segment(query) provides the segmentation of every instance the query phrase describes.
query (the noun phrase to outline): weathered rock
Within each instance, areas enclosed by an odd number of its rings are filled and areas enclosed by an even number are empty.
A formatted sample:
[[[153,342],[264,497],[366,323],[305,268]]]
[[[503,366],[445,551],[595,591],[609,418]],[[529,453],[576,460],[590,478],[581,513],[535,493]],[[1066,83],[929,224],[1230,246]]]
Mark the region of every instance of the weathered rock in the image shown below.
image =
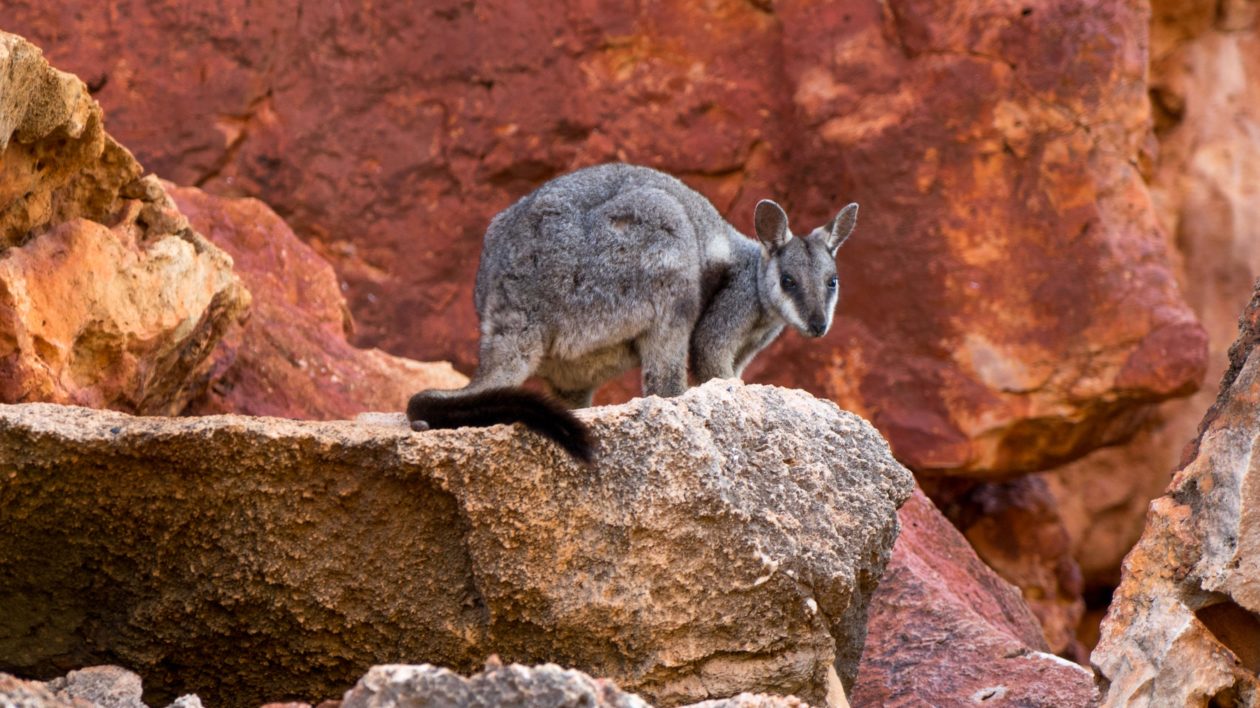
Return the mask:
[[[1209,352],[1206,381],[1218,381],[1228,365],[1227,351],[1237,332],[1237,313],[1250,297],[1254,277],[1260,272],[1260,201],[1255,196],[1260,160],[1260,137],[1254,128],[1260,121],[1260,32],[1255,3],[1209,0],[1152,0],[1150,82],[1159,151],[1150,170],[1151,198],[1159,221],[1175,246],[1183,292],[1208,334]],[[1119,583],[1121,560],[1142,534],[1149,501],[1163,493],[1216,390],[1208,388],[1186,399],[1164,403],[1128,444],[1096,451],[1086,458],[1045,475],[1069,532],[1087,590],[1102,598]]]
[[[602,449],[594,469],[578,468],[556,447],[513,426],[411,434],[402,424],[310,423],[229,416],[166,420],[40,404],[0,407],[0,575],[11,579],[0,590],[0,668],[30,675],[53,673],[56,665],[110,662],[134,667],[156,697],[195,691],[213,705],[255,705],[281,696],[320,698],[338,694],[372,665],[389,660],[425,661],[463,671],[492,652],[518,662],[561,661],[667,706],[752,691],[792,695],[820,704],[837,678],[851,681],[865,635],[867,601],[885,566],[897,528],[895,508],[911,492],[910,474],[892,459],[882,438],[860,418],[798,391],[715,381],[675,399],[641,398],[623,406],[582,411]]]
[[[1178,291],[1138,166],[1149,162],[1145,0],[945,3],[904,0],[816,3],[804,1],[558,5],[377,3],[362,16],[329,4],[220,2],[211,13],[192,1],[134,8],[130,22],[111,21],[108,8],[56,0],[11,0],[5,19],[96,85],[122,139],[165,175],[218,193],[262,197],[336,265],[361,328],[357,340],[411,357],[473,364],[477,331],[470,293],[482,234],[491,216],[548,177],[584,165],[621,158],[664,168],[703,191],[738,226],[748,229],[756,199],[785,200],[795,224],[821,223],[850,198],[863,204],[862,221],[840,260],[845,292],[835,333],[821,343],[788,335],[749,372],[752,378],[805,387],[871,418],[903,461],[918,469],[986,477],[1044,468],[1130,434],[1150,402],[1191,391],[1202,377],[1205,336]]]
[[[208,355],[222,336],[245,315],[250,298],[233,273],[231,259],[191,229],[154,177],[139,179],[140,165],[102,131],[101,111],[81,81],[50,68],[37,49],[16,36],[0,33],[0,402],[51,401],[153,414],[179,412],[204,381]]]
[[[141,176],[141,168],[131,155],[103,131],[101,109],[78,78],[52,68],[43,58],[40,49],[14,35],[0,32],[0,235],[0,250],[27,242],[34,235],[52,226],[80,218],[100,222],[107,221],[116,210],[120,188]]]
[[[236,272],[254,297],[251,318],[238,337],[220,343],[206,392],[184,411],[191,414],[236,413],[308,419],[344,419],[369,410],[403,410],[410,395],[427,388],[457,388],[468,381],[447,363],[421,363],[389,355],[377,349],[357,349],[346,341],[353,324],[331,265],[300,240],[270,208],[255,199],[222,199],[196,189],[169,186],[168,190],[195,229],[232,256]]]
[[[1049,653],[1039,625],[1015,588],[982,563],[966,541],[920,491],[899,510],[902,527],[887,570],[871,602],[867,644],[851,698],[854,706],[946,706],[980,704],[1059,708],[1090,705],[1097,700],[1092,673],[1082,667]]]
[[[96,708],[89,701],[56,695],[45,683],[35,681],[25,681],[8,674],[0,673],[0,706],[7,708]]]
[[[1260,471],[1254,463],[1260,439],[1260,285],[1241,320],[1239,337],[1230,351],[1230,366],[1222,380],[1218,399],[1202,421],[1197,439],[1187,449],[1186,464],[1176,473],[1167,494],[1153,501],[1143,536],[1125,560],[1122,580],[1102,626],[1102,637],[1091,658],[1105,685],[1107,705],[1146,706],[1211,704],[1218,705],[1255,705],[1260,699],[1260,513]]]
[[[1084,663],[1089,655],[1076,638],[1076,631],[1084,613],[1083,586],[1080,568],[1072,555],[1072,545],[1058,508],[1045,480],[1037,476],[1027,476],[1006,482],[973,484],[961,494],[934,493],[936,502],[954,496],[941,507],[947,517],[963,534],[980,559],[1001,577],[1016,586],[1038,620],[1051,653]]]
[[[142,681],[139,675],[117,666],[95,666],[69,672],[65,677],[54,679],[47,684],[49,689],[55,691],[59,697],[67,699],[80,699],[100,708],[147,708],[142,699]]]
[[[580,672],[550,664],[533,667],[513,665],[489,667],[467,679],[449,670],[429,665],[389,665],[373,667],[344,697],[341,708],[403,708],[411,706],[448,706],[452,708],[496,708],[500,706],[519,706],[523,708],[649,708],[648,704],[637,696],[621,692],[611,681],[595,679]]]
[[[526,708],[600,707],[649,708],[649,704],[636,695],[621,692],[610,680],[593,678],[579,671],[550,664],[532,667],[491,662],[483,671],[466,678],[447,669],[427,665],[386,665],[372,667],[346,695],[340,704],[341,708],[401,708],[407,706],[426,706],[458,708],[497,708],[504,705]],[[807,708],[808,704],[795,697],[743,693],[729,698],[709,700],[688,705],[684,708]],[[840,692],[840,700],[829,705],[848,707]]]

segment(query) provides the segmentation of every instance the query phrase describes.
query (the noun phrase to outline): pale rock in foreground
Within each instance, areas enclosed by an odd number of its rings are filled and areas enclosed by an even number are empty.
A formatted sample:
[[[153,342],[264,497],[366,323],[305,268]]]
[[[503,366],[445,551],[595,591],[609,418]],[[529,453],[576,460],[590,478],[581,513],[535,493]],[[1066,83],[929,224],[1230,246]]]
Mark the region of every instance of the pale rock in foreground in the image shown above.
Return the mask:
[[[620,691],[611,681],[592,678],[580,672],[550,664],[529,668],[518,664],[491,666],[467,679],[447,669],[426,665],[385,665],[373,667],[342,700],[341,708],[402,708],[406,706],[444,706],[452,708],[490,708],[509,705],[561,708],[651,708],[640,697]]]
[[[531,667],[514,664],[505,666],[492,660],[483,671],[466,678],[446,669],[429,665],[384,665],[371,668],[343,698],[340,708],[403,708],[407,706],[441,706],[445,708],[496,708],[503,705],[531,708],[651,708],[649,704],[636,695],[623,692],[607,679],[595,679],[579,671],[550,664]],[[744,693],[730,698],[713,700],[688,705],[683,708],[807,708],[808,704],[795,697]],[[833,704],[833,708],[848,708],[841,695],[841,701]]]
[[[71,671],[67,675],[44,682],[22,680],[7,674],[0,673],[0,707],[7,708],[148,708],[142,699],[143,690],[141,676],[117,666],[101,665]],[[197,695],[183,695],[166,708],[204,708]]]
[[[493,652],[512,662],[560,664],[605,677],[659,705],[677,705],[747,692],[794,695],[817,705],[853,678],[865,636],[867,603],[886,565],[897,531],[896,509],[910,494],[913,480],[866,421],[800,391],[717,380],[674,399],[647,398],[582,412],[601,448],[594,468],[576,467],[562,450],[515,425],[413,434],[401,425],[347,422],[314,423],[233,416],[161,420],[45,404],[0,407],[0,574],[0,606],[12,609],[0,642],[0,669],[36,676],[73,656],[81,663],[120,663],[137,671],[161,700],[196,692],[210,705],[255,706],[284,695],[319,700],[346,691],[368,666],[400,661],[433,663],[468,673]]]
[[[1105,706],[1256,705],[1260,700],[1260,514],[1260,372],[1260,294],[1258,288],[1240,322],[1240,334],[1230,351],[1230,366],[1224,376],[1216,403],[1209,410],[1166,494],[1152,502],[1142,539],[1125,559],[1122,580],[1104,621],[1100,641],[1091,658],[1106,691]]]

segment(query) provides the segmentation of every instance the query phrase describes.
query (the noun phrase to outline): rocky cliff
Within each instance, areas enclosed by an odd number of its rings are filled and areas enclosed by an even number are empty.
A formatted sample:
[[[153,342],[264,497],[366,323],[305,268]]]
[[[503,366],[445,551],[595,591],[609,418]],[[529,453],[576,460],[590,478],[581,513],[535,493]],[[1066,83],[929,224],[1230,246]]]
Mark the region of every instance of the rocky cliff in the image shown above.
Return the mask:
[[[1091,659],[1100,672],[1108,706],[1223,705],[1256,705],[1260,700],[1260,515],[1260,479],[1254,462],[1260,435],[1260,287],[1240,321],[1239,337],[1229,351],[1230,365],[1223,378],[1217,400],[1202,421],[1197,438],[1186,450],[1187,462],[1177,472],[1166,494],[1153,502],[1142,537],[1125,559],[1123,579],[1102,626],[1102,638]]]
[[[622,159],[662,167],[703,192],[738,226],[748,231],[757,199],[781,199],[797,226],[813,228],[850,200],[863,204],[861,224],[840,258],[843,296],[835,332],[821,343],[788,336],[750,372],[750,379],[806,388],[872,420],[904,462],[916,470],[987,477],[1037,470],[1132,433],[1151,402],[1193,390],[1204,374],[1205,335],[1180,293],[1141,168],[1152,159],[1146,77],[1149,11],[1144,1],[949,4],[905,0],[817,3],[809,1],[545,5],[504,2],[328,4],[128,3],[126,22],[115,21],[107,5],[15,0],[4,21],[95,87],[115,133],[161,176],[218,193],[262,198],[337,267],[359,327],[357,341],[420,360],[447,359],[470,371],[477,337],[470,293],[483,233],[492,215],[549,177],[583,165]]]

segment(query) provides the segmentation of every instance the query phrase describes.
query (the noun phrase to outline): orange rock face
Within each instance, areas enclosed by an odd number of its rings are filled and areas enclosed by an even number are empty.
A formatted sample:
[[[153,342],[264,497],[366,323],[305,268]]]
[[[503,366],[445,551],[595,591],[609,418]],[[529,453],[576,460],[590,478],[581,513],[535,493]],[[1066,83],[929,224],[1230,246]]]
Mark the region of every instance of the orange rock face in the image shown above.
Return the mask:
[[[140,179],[141,165],[103,131],[100,108],[79,79],[51,68],[35,47],[16,36],[0,33],[0,402],[44,401],[113,408],[147,414],[176,414],[198,391],[216,343],[244,317],[250,297],[233,273],[231,259],[192,230],[154,177]]]
[[[170,187],[170,192],[195,228],[233,257],[236,271],[254,296],[253,312],[239,336],[221,343],[214,356],[214,368],[206,394],[193,401],[185,412],[194,414],[237,413],[308,419],[346,419],[366,410],[403,410],[410,395],[426,388],[457,388],[468,381],[447,363],[422,363],[396,357],[375,349],[357,349],[346,341],[353,325],[332,266],[298,238],[272,210],[258,200],[218,198],[195,188]]]
[[[338,268],[361,331],[356,340],[410,357],[473,363],[476,329],[470,294],[483,230],[492,215],[547,178],[579,166],[621,158],[670,170],[711,197],[735,225],[748,229],[756,199],[784,200],[797,226],[820,224],[849,199],[863,204],[858,231],[840,255],[843,298],[835,330],[821,343],[788,335],[749,372],[751,379],[806,387],[868,417],[887,435],[898,457],[920,471],[994,478],[1055,464],[1129,434],[1150,403],[1193,390],[1203,373],[1206,338],[1175,284],[1163,239],[1137,165],[1148,163],[1147,6],[1141,1],[952,4],[899,0],[842,3],[752,2],[545,5],[375,2],[369,10],[334,4],[217,4],[214,11],[178,1],[133,8],[129,22],[110,22],[107,8],[17,0],[6,7],[6,20],[96,87],[121,138],[164,176],[215,192],[262,197]]]
[[[1190,398],[1165,403],[1130,443],[1103,450],[1046,475],[1069,533],[1087,588],[1105,590],[1119,583],[1120,562],[1142,533],[1149,501],[1163,493],[1180,462],[1184,445],[1195,437],[1198,423],[1216,395],[1215,386],[1228,365],[1227,350],[1237,335],[1237,314],[1250,297],[1255,277],[1260,271],[1260,140],[1254,127],[1260,122],[1260,17],[1253,2],[1155,0],[1152,4],[1150,79],[1159,151],[1151,173],[1152,201],[1157,217],[1175,245],[1183,293],[1208,333],[1209,353],[1206,380],[1210,385]]]

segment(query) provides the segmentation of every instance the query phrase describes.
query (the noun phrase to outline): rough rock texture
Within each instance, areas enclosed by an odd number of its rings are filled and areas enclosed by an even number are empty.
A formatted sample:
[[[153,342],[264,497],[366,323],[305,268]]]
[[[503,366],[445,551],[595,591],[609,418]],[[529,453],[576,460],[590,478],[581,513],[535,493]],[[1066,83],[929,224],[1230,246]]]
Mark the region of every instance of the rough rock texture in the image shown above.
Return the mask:
[[[1227,351],[1237,332],[1237,313],[1249,301],[1254,277],[1260,274],[1260,48],[1260,5],[1250,0],[1152,0],[1150,82],[1159,150],[1149,178],[1156,215],[1175,246],[1183,292],[1210,336],[1206,382],[1217,382],[1228,365]],[[1046,475],[1080,563],[1087,591],[1102,603],[1119,581],[1121,561],[1142,533],[1149,501],[1163,493],[1180,461],[1182,451],[1217,393],[1211,385],[1190,398],[1164,403],[1129,444],[1097,451],[1086,458]]]
[[[780,696],[764,694],[755,694],[744,693],[725,699],[715,699],[689,705],[685,708],[808,708],[808,704],[793,696]],[[828,706],[837,706],[841,708],[848,708],[848,700],[840,701],[843,697],[837,693],[835,702],[829,699]]]
[[[17,36],[0,33],[0,402],[53,401],[151,414],[178,413],[205,382],[209,354],[221,337],[245,315],[250,296],[233,274],[231,259],[192,230],[154,177],[140,178],[141,166],[102,130],[100,109],[80,80],[51,68],[37,49]]]
[[[343,698],[339,708],[402,708],[412,706],[426,706],[458,708],[498,708],[503,705],[525,708],[650,708],[649,704],[636,695],[621,692],[610,680],[593,678],[579,671],[550,664],[532,667],[491,662],[485,670],[467,678],[446,669],[429,665],[386,665],[372,667]],[[806,708],[807,704],[795,697],[744,693],[725,699],[716,699],[688,705],[684,708]],[[829,705],[846,708],[848,703],[842,700]]]
[[[1083,587],[1080,569],[1072,554],[1070,538],[1045,480],[1037,476],[1026,476],[1012,481],[974,485],[961,494],[951,495],[943,490],[934,491],[933,496],[949,519],[964,535],[981,560],[1004,579],[1018,587],[1041,626],[1051,653],[1085,663],[1088,653],[1079,643],[1076,633],[1084,612]]]
[[[672,705],[749,691],[796,695],[818,704],[838,679],[851,682],[865,635],[867,601],[885,567],[897,529],[895,509],[911,491],[911,475],[893,460],[883,439],[862,419],[799,391],[714,381],[675,399],[641,398],[623,406],[583,411],[602,449],[594,469],[575,467],[560,449],[514,426],[411,434],[402,424],[312,423],[230,416],[164,420],[41,404],[0,407],[0,573],[0,607],[0,669],[31,675],[56,674],[56,666],[114,662],[137,669],[155,696],[195,691],[211,705],[256,705],[268,700],[336,696],[374,663],[428,662],[463,671],[492,652],[518,662],[556,661],[610,679],[654,702]]]
[[[0,673],[0,706],[7,708],[95,708],[94,704],[86,700],[69,698],[55,694],[45,683],[34,681],[25,681],[8,674]]]
[[[1213,705],[1254,705],[1260,702],[1260,523],[1260,471],[1255,463],[1260,448],[1260,291],[1260,283],[1240,322],[1240,334],[1229,354],[1231,363],[1222,381],[1218,399],[1202,421],[1197,439],[1187,448],[1185,465],[1177,471],[1166,495],[1154,500],[1142,538],[1125,560],[1122,581],[1104,621],[1101,639],[1091,658],[1106,689],[1106,704],[1118,706]]]
[[[136,674],[116,666],[96,666],[69,672],[66,676],[48,681],[48,687],[60,697],[68,699],[80,699],[102,708],[147,708],[142,699],[142,679]]]
[[[899,510],[902,526],[889,566],[871,602],[868,641],[851,698],[854,706],[935,706],[984,705],[1059,708],[1091,705],[1098,697],[1090,671],[1049,653],[1039,625],[1016,589],[983,564],[959,533],[920,491]]]
[[[148,708],[142,699],[142,680],[137,674],[116,666],[94,666],[69,672],[66,676],[53,679],[47,682],[23,681],[7,674],[0,673],[0,706],[7,708]],[[197,695],[182,695],[166,708],[204,708]]]
[[[343,419],[368,410],[403,410],[411,394],[427,388],[457,388],[468,381],[447,363],[419,363],[374,350],[357,349],[346,341],[354,327],[331,265],[300,240],[270,208],[255,199],[221,199],[195,188],[166,187],[194,228],[233,257],[236,272],[253,295],[252,316],[239,336],[221,342],[215,354],[210,386],[183,412],[200,415],[226,412],[308,419]]]
[[[360,327],[358,341],[418,359],[452,359],[465,370],[473,364],[476,330],[470,294],[482,233],[491,216],[546,178],[579,166],[617,158],[646,163],[680,175],[747,230],[756,200],[773,196],[786,202],[795,224],[821,223],[848,199],[863,204],[862,221],[840,260],[845,296],[835,331],[821,343],[788,335],[749,372],[751,378],[806,387],[872,419],[903,461],[918,469],[990,477],[1046,467],[1131,433],[1148,403],[1192,390],[1202,377],[1205,337],[1178,291],[1138,166],[1150,163],[1146,86],[1148,9],[1145,0],[945,3],[905,0],[817,3],[806,0],[563,4],[373,2],[370,8],[326,3],[166,2],[85,5],[64,0],[10,0],[4,21],[91,81],[123,140],[171,180],[267,201],[338,268]]]
[[[131,155],[103,131],[101,109],[78,78],[51,68],[37,48],[19,37],[0,32],[0,221],[0,249],[22,244],[52,226],[79,218],[100,222],[108,220],[116,211],[120,188],[141,176],[142,169]]]
[[[488,666],[486,670],[467,678],[446,669],[427,665],[375,665],[344,697],[340,708],[403,708],[411,706],[448,706],[452,708],[497,708],[501,706],[572,708],[650,708],[648,704],[636,695],[621,692],[611,681],[590,678],[581,672],[551,664],[529,667],[514,664],[506,666]]]

